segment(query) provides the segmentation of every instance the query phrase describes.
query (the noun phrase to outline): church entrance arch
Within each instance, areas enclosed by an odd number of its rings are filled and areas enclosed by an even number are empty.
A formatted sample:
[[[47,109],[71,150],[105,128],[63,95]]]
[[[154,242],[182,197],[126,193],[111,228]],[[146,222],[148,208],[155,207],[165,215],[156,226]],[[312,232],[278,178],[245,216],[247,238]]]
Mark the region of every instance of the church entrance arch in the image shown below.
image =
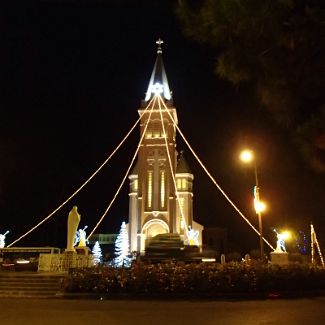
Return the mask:
[[[142,228],[142,238],[144,239],[145,245],[143,246],[147,246],[146,245],[151,238],[159,234],[169,233],[169,228],[168,224],[164,221],[160,219],[152,219],[144,224]]]

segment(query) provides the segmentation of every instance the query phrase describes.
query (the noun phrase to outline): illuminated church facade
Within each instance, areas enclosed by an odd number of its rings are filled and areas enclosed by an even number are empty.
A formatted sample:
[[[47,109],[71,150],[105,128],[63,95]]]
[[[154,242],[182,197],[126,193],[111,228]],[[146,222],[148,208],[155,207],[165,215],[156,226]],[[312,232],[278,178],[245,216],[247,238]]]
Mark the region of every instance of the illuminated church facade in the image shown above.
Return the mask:
[[[176,149],[176,139],[177,111],[173,104],[173,100],[163,62],[161,46],[162,42],[159,38],[157,56],[151,76],[146,95],[138,111],[141,117],[140,124],[140,138],[142,139],[138,153],[137,161],[132,171],[129,175],[130,188],[129,193],[129,220],[128,227],[131,251],[143,252],[150,239],[159,234],[171,233],[180,235],[185,244],[191,244],[188,234],[190,230],[195,232],[197,236],[196,244],[202,246],[202,234],[203,226],[193,220],[193,184],[194,176],[191,172],[182,154],[178,153]]]

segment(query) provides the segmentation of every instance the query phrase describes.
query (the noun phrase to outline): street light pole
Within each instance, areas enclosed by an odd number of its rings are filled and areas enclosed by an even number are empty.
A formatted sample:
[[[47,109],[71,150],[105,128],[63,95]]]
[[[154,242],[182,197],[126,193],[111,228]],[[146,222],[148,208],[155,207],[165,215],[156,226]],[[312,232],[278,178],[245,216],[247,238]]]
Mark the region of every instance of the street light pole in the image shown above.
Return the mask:
[[[254,159],[255,182],[256,186],[255,191],[255,198],[256,202],[255,209],[258,216],[259,229],[260,247],[260,257],[263,262],[264,259],[264,248],[263,237],[262,218],[262,210],[260,204],[260,190],[259,186],[257,168],[256,159]]]
[[[240,157],[243,162],[248,163],[253,161],[254,163],[255,180],[254,197],[254,204],[256,213],[258,216],[259,229],[260,247],[260,257],[264,262],[264,247],[263,238],[262,217],[262,212],[265,208],[264,204],[260,201],[260,191],[258,177],[256,158],[253,151],[251,150],[244,150],[243,152],[242,150]]]

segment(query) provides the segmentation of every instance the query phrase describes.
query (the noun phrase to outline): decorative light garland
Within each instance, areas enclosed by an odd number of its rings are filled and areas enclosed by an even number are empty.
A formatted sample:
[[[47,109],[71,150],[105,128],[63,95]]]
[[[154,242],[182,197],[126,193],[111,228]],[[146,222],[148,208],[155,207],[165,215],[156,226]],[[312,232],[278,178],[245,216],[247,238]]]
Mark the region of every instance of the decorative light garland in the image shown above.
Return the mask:
[[[168,112],[168,109],[164,102],[162,98],[159,94],[155,94],[158,98],[158,102],[160,118],[161,124],[162,126],[165,143],[168,158],[169,166],[170,168],[173,181],[178,206],[181,213],[181,216],[184,223],[185,229],[187,229],[187,226],[185,218],[183,209],[180,203],[180,199],[179,194],[177,188],[176,179],[173,171],[173,167],[171,159],[168,145],[167,136],[163,119],[161,107],[162,102]],[[188,234],[185,230],[185,234],[187,238],[187,241],[189,241]],[[174,119],[172,123],[175,123]]]
[[[53,211],[46,217],[29,230],[24,234],[14,241],[6,247],[10,247],[25,237],[41,225],[51,217],[58,211],[67,203],[87,185],[99,172],[107,163],[113,156],[122,145],[132,132],[140,121],[143,115],[147,109],[152,103],[154,99],[155,98],[152,98],[145,109],[144,113],[140,115],[138,119],[126,135],[114,150],[109,156],[91,175],[80,187],[61,204]]]
[[[325,267],[324,262],[322,254],[320,248],[317,238],[316,233],[314,229],[313,224],[311,224],[311,249],[312,265],[314,262],[314,245],[316,244],[317,249],[320,257],[322,266]]]
[[[87,238],[88,240],[90,237],[102,221],[111,207],[122,187],[131,169],[140,147],[147,129],[154,106],[158,98],[159,108],[168,158],[171,170],[172,170],[172,166],[165,129],[162,117],[161,102],[177,130],[192,153],[205,172],[220,192],[252,229],[260,236],[259,232],[250,222],[222,189],[204,165],[195,152],[174,120],[162,98],[158,92],[150,101],[144,111],[123,139],[109,156],[81,186],[51,213],[41,221],[24,234],[7,246],[10,247],[25,237],[45,222],[66,204],[88,184],[108,162],[122,145],[132,132],[146,112],[149,106],[152,105],[149,117],[146,122],[145,129],[143,133],[131,162],[119,187],[112,200],[100,219]],[[179,202],[179,197],[175,177],[171,172],[180,211],[187,230],[183,210]],[[321,260],[323,266],[324,266],[324,262],[316,236],[312,225],[311,225],[314,238]],[[263,237],[264,242],[274,251],[274,247]],[[312,251],[313,253],[313,246]]]
[[[161,121],[163,131],[163,135],[165,142],[166,149],[169,163],[172,177],[176,196],[177,197],[177,201],[181,214],[181,216],[185,226],[185,229],[187,229],[187,226],[186,221],[184,215],[183,209],[180,203],[180,199],[178,191],[175,177],[173,169],[168,145],[167,136],[165,131],[165,127],[163,121],[162,111],[161,106],[161,101],[164,105],[165,104],[162,98],[159,94],[154,95],[158,97],[158,103]],[[188,234],[186,230],[185,234],[187,238],[187,241],[189,241]],[[168,111],[167,107],[165,106],[167,111]],[[173,123],[175,123],[174,120]]]
[[[163,99],[162,102],[167,112],[172,120],[174,125],[180,134],[186,144],[194,156],[208,176],[212,181],[214,184],[227,200],[239,214],[254,231],[259,235],[260,235],[259,231],[255,228],[239,209],[231,200],[218,184],[211,174],[209,172],[190,145],[178,126],[173,118],[164,102],[163,103]],[[274,251],[274,247],[263,237],[264,242]]]
[[[137,147],[130,164],[123,178],[121,183],[111,201],[106,209],[95,226],[92,230],[87,238],[88,241],[89,239],[94,232],[98,227],[108,212],[114,202],[120,191],[123,185],[129,174],[135,160],[145,135],[150,119],[156,100],[156,96],[155,95],[146,108],[144,112],[141,116],[141,118],[148,108],[151,102],[152,106],[150,110],[149,116],[146,122],[145,127]]]

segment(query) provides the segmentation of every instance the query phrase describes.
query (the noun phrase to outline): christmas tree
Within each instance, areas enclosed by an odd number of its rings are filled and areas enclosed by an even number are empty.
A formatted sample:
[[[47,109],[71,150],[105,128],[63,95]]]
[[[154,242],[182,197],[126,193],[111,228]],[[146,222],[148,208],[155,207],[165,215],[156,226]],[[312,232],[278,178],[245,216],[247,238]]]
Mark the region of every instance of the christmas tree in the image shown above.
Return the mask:
[[[115,257],[112,264],[115,267],[130,267],[131,265],[131,259],[129,245],[129,240],[125,222],[122,222],[121,228],[119,233],[115,242]]]
[[[102,253],[100,245],[98,241],[96,241],[93,247],[92,252],[92,253],[94,257],[94,261],[96,265],[102,262]]]

